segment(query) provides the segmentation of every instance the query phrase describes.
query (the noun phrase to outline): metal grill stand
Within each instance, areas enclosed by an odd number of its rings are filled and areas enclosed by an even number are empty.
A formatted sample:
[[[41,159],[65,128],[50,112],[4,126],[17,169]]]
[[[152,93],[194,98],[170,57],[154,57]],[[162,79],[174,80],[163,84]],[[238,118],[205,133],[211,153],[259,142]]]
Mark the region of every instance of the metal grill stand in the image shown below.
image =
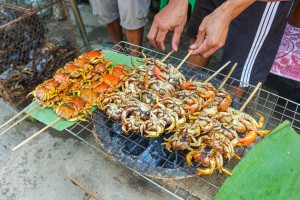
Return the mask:
[[[163,164],[158,167],[154,165],[151,159],[156,157],[160,157],[156,152],[160,150],[156,148],[148,148],[147,143],[143,137],[134,137],[132,134],[127,136],[120,133],[118,129],[120,122],[114,122],[106,117],[99,111],[95,111],[93,118],[90,118],[90,122],[78,122],[66,130],[70,133],[85,142],[110,158],[123,165],[169,193],[180,199],[213,199],[227,177],[227,175],[221,175],[216,172],[210,176],[195,176],[193,170],[185,168],[184,164],[176,163],[175,170],[169,170],[166,174],[162,166],[169,162],[169,164],[174,164],[174,160],[169,159],[173,156],[161,157]],[[266,129],[273,129],[286,119],[290,120],[295,130],[300,131],[300,125],[299,104],[283,98],[264,89],[260,89],[259,92],[244,111],[253,116],[255,112],[263,113],[266,119],[265,124]],[[160,59],[164,57],[164,54],[142,47],[136,48],[132,48],[133,45],[123,42],[113,47],[113,49],[122,49],[118,52],[129,56],[136,49],[140,49],[138,53],[141,55],[141,51],[148,57]],[[234,100],[233,107],[239,108],[250,94],[254,87],[251,84],[240,101]],[[150,153],[148,154],[153,156],[149,157],[149,161],[141,163],[141,158],[144,154],[133,155],[129,153],[134,149]],[[183,66],[180,70],[185,76],[188,79],[195,76],[194,69]],[[255,143],[246,148],[238,147],[234,149],[236,153],[243,157]],[[224,166],[231,171],[238,161],[233,158],[229,163]],[[181,60],[170,56],[167,61],[175,66],[179,64]],[[196,78],[201,79],[201,74],[212,74],[213,71],[203,68],[201,72]],[[240,81],[230,78],[227,82],[227,87],[234,87],[233,82]],[[226,76],[219,73],[219,79],[222,80]],[[127,141],[131,141],[131,147],[124,145]],[[212,82],[216,87],[219,82],[213,80]],[[201,67],[188,63],[196,69]],[[116,135],[119,139],[112,140]],[[121,153],[128,156],[120,156]],[[94,139],[96,137],[96,144]]]

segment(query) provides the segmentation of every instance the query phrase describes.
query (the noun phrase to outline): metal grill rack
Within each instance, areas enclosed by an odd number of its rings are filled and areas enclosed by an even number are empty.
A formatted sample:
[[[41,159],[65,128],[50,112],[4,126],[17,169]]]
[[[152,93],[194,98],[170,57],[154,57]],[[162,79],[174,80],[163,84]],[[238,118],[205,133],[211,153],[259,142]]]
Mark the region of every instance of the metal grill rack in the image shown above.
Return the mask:
[[[128,135],[122,134],[120,127],[121,122],[117,122],[107,118],[101,111],[96,110],[88,122],[84,122],[80,121],[67,129],[68,132],[85,142],[104,154],[145,178],[165,191],[173,195],[179,199],[213,199],[227,177],[227,175],[221,175],[216,172],[210,176],[196,176],[195,171],[184,164],[184,158],[179,154],[173,155],[173,152],[163,156],[157,152],[162,151],[162,147],[153,146],[153,139],[146,139],[132,132]],[[264,129],[273,129],[285,120],[289,120],[294,129],[299,133],[300,131],[300,109],[298,104],[270,92],[265,89],[259,89],[257,94],[248,105],[245,112],[255,117],[255,112],[262,113],[265,117],[265,122]],[[142,57],[142,52],[148,57],[160,59],[164,57],[164,54],[143,47],[139,47],[125,42],[121,42],[113,47],[113,50],[122,54],[129,55],[136,50]],[[179,70],[188,78],[198,79],[204,79],[214,72],[213,71],[188,63]],[[244,91],[244,95],[239,99],[233,95],[233,103],[232,107],[239,108],[245,101],[254,89],[254,86],[250,85]],[[240,147],[235,148],[236,153],[242,157],[256,144],[254,143],[246,148]],[[226,89],[236,88],[234,85],[241,82],[231,78],[227,82]],[[238,161],[233,158],[230,162],[223,166],[231,171]],[[166,62],[171,63],[175,66],[179,64],[181,60],[171,56]],[[217,79],[211,81],[216,87],[225,76],[224,74],[219,74]],[[197,68],[202,68],[200,72]],[[155,163],[156,161],[160,164]]]

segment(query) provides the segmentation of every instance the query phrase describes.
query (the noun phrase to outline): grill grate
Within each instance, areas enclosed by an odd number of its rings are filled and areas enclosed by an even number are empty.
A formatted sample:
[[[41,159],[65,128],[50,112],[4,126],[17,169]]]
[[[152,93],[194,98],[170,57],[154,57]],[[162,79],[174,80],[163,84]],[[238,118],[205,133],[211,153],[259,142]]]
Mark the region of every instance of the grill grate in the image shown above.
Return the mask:
[[[115,160],[158,186],[163,190],[172,194],[179,199],[213,199],[228,175],[221,175],[216,172],[210,176],[194,176],[194,170],[186,166],[183,156],[175,152],[169,153],[162,148],[159,144],[161,138],[155,139],[144,138],[134,133],[123,134],[120,127],[121,123],[107,118],[102,111],[96,110],[93,116],[88,118],[90,122],[84,122],[80,121],[67,129],[71,134],[84,141],[102,153]],[[255,117],[255,112],[263,113],[265,117],[265,122],[264,129],[273,129],[286,119],[291,121],[293,128],[300,133],[300,123],[299,104],[286,99],[261,88],[257,94],[248,105],[244,112],[245,112]],[[137,50],[141,57],[142,52],[148,57],[153,57],[159,59],[163,58],[164,54],[142,47],[140,47],[136,50],[136,47],[132,48],[134,45],[125,42],[121,42],[113,47],[115,51],[129,56],[133,51]],[[179,70],[188,78],[201,79],[205,79],[205,74],[213,74],[212,70],[199,67],[187,62],[192,68],[184,66]],[[253,86],[249,85],[240,101],[232,94],[234,103],[232,107],[238,108],[243,104],[254,88]],[[242,157],[249,151],[254,144],[245,148],[240,146],[235,148],[236,153]],[[176,67],[182,60],[171,56],[166,62],[172,63]],[[232,170],[238,161],[233,158],[230,162],[224,165],[227,169]],[[227,88],[234,88],[233,83],[238,80],[230,78],[227,83]],[[220,81],[212,79],[211,83],[217,87]],[[217,77],[221,80],[226,76],[220,73]],[[193,68],[202,68],[201,73]],[[195,72],[199,73],[196,77]]]

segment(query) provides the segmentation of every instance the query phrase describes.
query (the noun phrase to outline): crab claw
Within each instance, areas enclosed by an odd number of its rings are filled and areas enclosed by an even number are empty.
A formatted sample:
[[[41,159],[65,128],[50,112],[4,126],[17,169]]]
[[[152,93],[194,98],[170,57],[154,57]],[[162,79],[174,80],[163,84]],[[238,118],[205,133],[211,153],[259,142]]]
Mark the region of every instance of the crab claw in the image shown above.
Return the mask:
[[[258,125],[260,125],[256,128],[261,128],[263,126],[264,122],[264,118],[260,113],[256,112],[256,114],[260,116],[259,122]]]
[[[226,111],[228,109],[232,102],[232,100],[229,94],[226,96],[227,97],[223,99],[218,106],[218,108],[219,112]]]
[[[181,84],[180,85],[180,89],[185,90],[185,89],[188,90],[192,90],[196,89],[196,83],[194,82],[187,81],[189,82],[185,82]]]
[[[196,168],[198,176],[199,175],[210,175],[214,172],[214,168]]]
[[[199,107],[199,105],[197,104],[196,104],[189,106],[185,106],[184,109],[187,110],[189,111],[181,116],[187,116],[197,111]]]
[[[201,94],[200,93],[200,97],[207,99],[212,98],[215,96],[215,92],[213,91],[207,91],[205,92]]]
[[[247,135],[242,138],[240,138],[239,143],[238,142],[237,146],[247,146],[253,142],[254,142],[257,136],[257,133],[254,131],[250,131]]]
[[[157,66],[153,68],[152,71],[155,77],[163,81],[164,81],[168,80],[168,76],[164,75],[160,69],[157,67]]]
[[[186,161],[188,165],[188,166],[193,167],[194,166],[192,162],[192,157],[193,159],[194,154],[197,154],[197,151],[195,150],[191,151],[186,155]]]

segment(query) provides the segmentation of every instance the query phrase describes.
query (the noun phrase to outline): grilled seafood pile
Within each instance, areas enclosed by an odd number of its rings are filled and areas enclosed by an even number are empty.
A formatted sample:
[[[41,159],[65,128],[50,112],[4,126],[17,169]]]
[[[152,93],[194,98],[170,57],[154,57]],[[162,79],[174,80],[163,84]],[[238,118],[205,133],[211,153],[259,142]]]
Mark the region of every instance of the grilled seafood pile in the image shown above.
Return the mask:
[[[170,153],[174,150],[181,151],[186,155],[186,161],[189,167],[197,166],[197,174],[212,174],[216,168],[221,173],[225,173],[231,176],[231,172],[223,167],[224,158],[229,161],[233,158],[241,159],[234,151],[234,146],[246,146],[252,143],[256,139],[257,135],[262,136],[271,132],[267,130],[259,130],[263,125],[264,118],[258,113],[260,117],[259,123],[249,115],[229,107],[232,102],[230,94],[223,89],[217,90],[212,84],[193,80],[187,81],[183,75],[173,66],[151,58],[145,58],[141,67],[134,67],[134,68],[120,91],[116,91],[108,94],[104,94],[99,108],[105,112],[111,118],[118,120],[122,120],[122,130],[126,134],[132,131],[140,134],[145,137],[154,138],[158,137],[164,134],[165,140],[162,144]]]
[[[127,70],[125,65],[118,65],[111,67],[112,62],[104,59],[104,54],[96,50],[84,54],[73,61],[68,63],[61,69],[56,72],[53,78],[41,84],[31,93],[43,107],[52,107],[60,117],[71,121],[78,120],[87,120],[83,117],[90,113],[90,108],[96,106],[112,119],[122,121],[122,129],[124,133],[135,132],[140,134],[144,137],[150,138],[165,137],[162,145],[169,151],[181,151],[186,157],[187,166],[196,167],[198,175],[211,174],[217,169],[221,173],[231,175],[231,172],[223,167],[224,160],[229,161],[233,158],[241,159],[234,151],[235,146],[246,146],[252,143],[258,135],[262,137],[271,131],[261,129],[265,119],[258,113],[261,118],[258,122],[251,116],[230,107],[232,100],[229,93],[223,89],[217,90],[212,84],[193,80],[188,80],[173,66],[151,58],[144,58],[141,66],[137,67],[133,63],[133,69]]]
[[[51,107],[57,114],[60,117],[70,121],[81,120],[87,120],[83,117],[90,112],[90,108],[96,106],[101,107],[100,103],[104,94],[109,93],[119,88],[126,79],[129,72],[125,67],[125,65],[116,65],[115,67],[111,67],[112,62],[109,60],[105,60],[103,52],[95,50],[83,54],[71,62],[69,62],[62,68],[56,71],[52,79],[46,80],[35,88],[29,95],[33,95],[35,100],[43,107]]]

